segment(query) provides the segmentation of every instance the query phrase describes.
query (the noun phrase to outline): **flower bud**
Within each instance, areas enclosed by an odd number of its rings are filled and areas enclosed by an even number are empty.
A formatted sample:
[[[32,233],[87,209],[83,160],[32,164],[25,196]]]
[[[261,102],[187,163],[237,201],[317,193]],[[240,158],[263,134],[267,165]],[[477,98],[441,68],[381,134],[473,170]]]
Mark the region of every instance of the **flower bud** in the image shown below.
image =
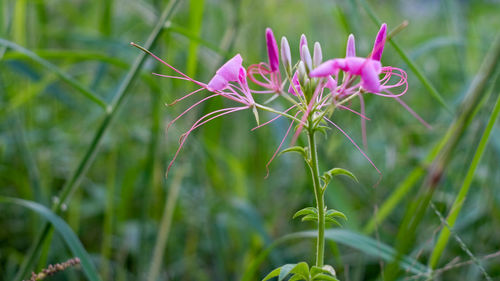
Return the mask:
[[[279,62],[278,47],[273,33],[271,29],[267,27],[266,32],[266,41],[268,53],[269,63],[271,71],[277,71],[279,68]]]
[[[303,45],[302,47],[301,58],[305,65],[307,73],[309,73],[311,70],[312,72],[312,61],[310,53],[307,45]]]
[[[283,63],[284,68],[288,75],[290,76],[292,75],[291,72],[292,65],[291,64],[291,54],[289,44],[286,38],[287,37],[282,37],[281,44],[281,55]]]
[[[319,42],[315,42],[314,46],[313,59],[313,66],[315,67],[319,66],[322,62],[322,52],[321,47]]]
[[[299,48],[299,51],[302,58],[302,48],[305,44],[306,46],[308,45],[306,37],[303,33],[301,36]]]
[[[303,61],[300,61],[298,65],[298,78],[301,90],[306,97],[308,96],[308,92],[310,79],[308,77],[306,67]]]
[[[346,50],[346,57],[356,56],[355,47],[355,39],[353,34],[350,34],[348,38],[348,40]]]

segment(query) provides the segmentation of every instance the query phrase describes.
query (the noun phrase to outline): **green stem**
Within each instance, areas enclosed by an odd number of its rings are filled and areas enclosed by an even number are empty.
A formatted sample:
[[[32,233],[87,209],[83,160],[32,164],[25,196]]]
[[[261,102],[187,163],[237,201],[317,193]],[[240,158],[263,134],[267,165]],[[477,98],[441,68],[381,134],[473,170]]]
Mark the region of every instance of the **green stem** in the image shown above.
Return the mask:
[[[314,133],[315,133],[314,128],[308,127],[308,134],[310,157],[310,167],[316,201],[317,205],[318,215],[318,234],[317,238],[316,261],[316,266],[322,267],[324,263],[324,245],[325,241],[324,237],[325,225],[325,218],[324,195],[320,184],[319,169],[316,144]]]

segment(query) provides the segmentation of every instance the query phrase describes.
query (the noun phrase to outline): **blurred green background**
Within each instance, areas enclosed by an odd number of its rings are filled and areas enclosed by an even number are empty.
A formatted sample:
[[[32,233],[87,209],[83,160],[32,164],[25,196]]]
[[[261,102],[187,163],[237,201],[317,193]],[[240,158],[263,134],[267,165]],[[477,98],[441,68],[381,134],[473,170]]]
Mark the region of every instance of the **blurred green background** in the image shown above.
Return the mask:
[[[300,34],[306,34],[311,48],[316,40],[322,44],[324,58],[343,57],[348,34],[355,33],[358,55],[367,56],[378,28],[370,13],[387,23],[390,31],[407,19],[410,24],[395,37],[399,48],[387,44],[382,63],[407,70],[410,90],[402,99],[433,126],[429,131],[394,100],[375,96],[366,96],[368,154],[383,174],[378,186],[379,175],[345,137],[333,129],[320,142],[320,168],[344,167],[358,176],[359,184],[338,176],[326,192],[328,206],[344,212],[349,218],[342,229],[351,233],[360,233],[392,248],[404,247],[403,253],[426,266],[443,225],[435,211],[447,215],[465,179],[500,92],[496,55],[484,60],[491,68],[479,68],[500,29],[500,3],[496,1],[367,1],[293,1],[159,0],[115,0],[87,1],[0,0],[0,196],[0,280],[14,280],[22,262],[32,255],[34,259],[24,275],[76,256],[58,229],[46,231],[38,254],[28,254],[46,223],[40,211],[34,212],[8,201],[18,197],[49,207],[59,203],[61,190],[70,190],[67,201],[58,212],[81,242],[102,280],[260,280],[270,270],[285,263],[315,260],[313,239],[290,239],[276,246],[268,256],[260,256],[273,241],[293,232],[315,229],[313,224],[290,219],[296,210],[314,204],[308,171],[300,158],[290,153],[273,160],[267,180],[265,167],[289,125],[282,119],[253,132],[254,116],[247,110],[213,121],[192,133],[166,180],[165,171],[178,146],[177,138],[201,115],[232,103],[226,100],[213,100],[182,118],[165,134],[165,125],[191,104],[187,100],[169,108],[164,105],[195,89],[191,83],[152,76],[151,72],[172,73],[164,66],[148,57],[140,68],[134,68],[134,60],[142,54],[128,43],[144,44],[166,6],[176,4],[151,51],[197,80],[207,82],[226,59],[240,52],[245,66],[267,60],[264,32],[270,26],[278,39],[286,35],[297,60]],[[443,270],[433,280],[500,280],[500,257],[494,255],[500,248],[500,131],[497,124],[472,175],[470,188],[451,237],[436,267]],[[325,261],[335,267],[339,280],[384,280],[388,263],[373,247],[353,238],[358,248],[347,245],[345,241],[328,240]],[[422,218],[405,240],[404,217],[428,185],[433,190],[431,203],[414,215]],[[339,111],[334,119],[361,145],[360,117]],[[70,269],[47,280],[88,280],[83,271]],[[372,220],[394,195],[401,198],[376,225]],[[441,180],[427,184],[425,178],[437,170],[432,160],[443,165]],[[429,280],[408,269],[398,273],[400,280]],[[444,137],[451,124],[462,124],[456,137]],[[445,156],[431,152],[442,139],[450,145],[440,150]],[[478,84],[471,81],[479,74],[486,78]],[[412,66],[423,75],[419,78]]]

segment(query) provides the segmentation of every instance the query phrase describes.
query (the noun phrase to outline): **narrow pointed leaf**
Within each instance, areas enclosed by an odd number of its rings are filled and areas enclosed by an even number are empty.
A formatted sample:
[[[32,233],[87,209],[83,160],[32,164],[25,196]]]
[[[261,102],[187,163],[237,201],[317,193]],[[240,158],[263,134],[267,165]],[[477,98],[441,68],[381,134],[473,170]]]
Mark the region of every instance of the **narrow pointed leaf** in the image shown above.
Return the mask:
[[[266,281],[272,278],[279,276],[281,271],[282,267],[279,267],[273,270],[267,275],[262,280],[262,281]]]
[[[292,269],[290,273],[294,273],[293,274],[302,276],[303,278],[307,280],[309,276],[309,267],[307,263],[305,262],[300,262]],[[277,280],[280,281],[282,280]]]
[[[294,147],[290,147],[286,149],[285,149],[279,153],[279,157],[280,156],[285,153],[291,152],[295,152],[300,154],[305,158],[307,158],[307,154],[306,150],[302,147],[298,146],[292,146]]]
[[[59,78],[67,83],[76,89],[86,97],[103,108],[107,108],[107,104],[95,93],[91,90],[86,88],[79,82],[74,79],[65,73],[59,68],[48,61],[42,58],[33,52],[10,41],[0,38],[0,45],[4,46],[17,51],[27,56],[47,69],[52,72],[56,74]]]
[[[318,212],[316,208],[314,207],[307,207],[298,211],[294,214],[293,219],[298,218],[296,217],[312,214],[317,215]]]
[[[296,264],[287,264],[283,266],[282,266],[279,274],[278,281],[284,280],[289,274],[293,269],[294,267],[295,269]]]
[[[339,218],[342,218],[346,220],[347,220],[347,219],[346,215],[339,211],[332,209],[328,210],[327,209],[326,216],[328,217],[337,218],[335,217]]]
[[[318,221],[318,218],[317,214],[311,214],[307,215],[303,217],[302,217],[301,221]]]
[[[342,226],[338,221],[331,217],[325,217],[325,222],[329,223],[327,222],[333,223],[339,226]]]
[[[349,177],[355,181],[358,182],[357,178],[355,177],[353,173],[347,170],[340,168],[334,168],[324,173],[323,177],[327,178],[333,178],[334,176],[341,175],[345,175]]]
[[[84,273],[88,280],[95,281],[99,281],[101,280],[89,255],[81,243],[77,236],[66,222],[46,207],[36,202],[15,198],[0,196],[0,202],[11,204],[15,204],[29,209],[40,215],[50,222],[61,236],[73,255],[79,258]]]

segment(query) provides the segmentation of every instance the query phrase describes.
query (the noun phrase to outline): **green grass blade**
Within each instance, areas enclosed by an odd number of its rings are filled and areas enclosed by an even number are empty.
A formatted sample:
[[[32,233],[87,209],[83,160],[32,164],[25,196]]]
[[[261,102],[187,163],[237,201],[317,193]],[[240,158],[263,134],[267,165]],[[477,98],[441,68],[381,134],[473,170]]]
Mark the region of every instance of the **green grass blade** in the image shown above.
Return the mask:
[[[460,190],[452,206],[449,214],[446,220],[447,224],[451,229],[454,225],[465,200],[473,179],[476,170],[486,147],[494,125],[500,113],[500,92],[496,103],[479,143]],[[451,233],[449,227],[443,227],[430,258],[429,266],[435,269],[449,239]]]
[[[11,204],[15,204],[30,209],[38,214],[42,216],[50,222],[61,236],[71,251],[74,256],[80,258],[82,269],[88,280],[95,281],[99,281],[101,280],[97,273],[96,269],[92,263],[89,255],[84,248],[77,236],[65,221],[50,210],[44,206],[35,202],[16,198],[0,196],[0,202]]]
[[[154,246],[153,257],[151,262],[147,279],[149,281],[153,281],[158,280],[158,275],[159,275],[170,231],[173,215],[175,208],[180,189],[182,185],[182,179],[186,170],[182,167],[175,175],[171,185],[170,185],[161,220],[156,241]]]
[[[495,80],[495,76],[494,71],[497,66],[497,62],[500,57],[500,34],[499,34],[486,55],[480,68],[469,88],[459,110],[457,118],[450,126],[448,130],[449,137],[443,147],[433,161],[416,197],[412,202],[407,210],[398,233],[396,240],[396,247],[399,254],[397,259],[387,267],[386,273],[385,277],[389,280],[395,280],[400,272],[399,268],[397,264],[399,259],[411,248],[416,236],[416,230],[429,206],[434,192],[440,182],[440,180],[453,156],[456,148],[459,142],[470,124],[470,122],[477,112],[476,108],[481,105],[481,102],[488,92],[485,88],[489,80]]]
[[[108,110],[106,115],[97,130],[88,149],[79,165],[69,180],[65,184],[59,196],[59,203],[52,208],[55,212],[59,211],[62,205],[67,203],[70,194],[72,194],[78,186],[81,180],[91,165],[97,153],[99,145],[112,120],[123,101],[129,92],[127,91],[138,74],[146,58],[145,53],[140,52],[131,68],[120,85]],[[155,27],[149,36],[144,46],[149,49],[154,45],[161,32],[166,21],[173,15],[173,11],[182,0],[172,0],[164,10]],[[40,234],[36,239],[30,251],[17,274],[15,280],[19,281],[28,271],[44,240],[50,228],[49,226],[45,226]]]
[[[99,26],[100,31],[102,35],[107,36],[111,35],[112,29],[112,18],[113,4],[114,0],[102,0],[101,3],[102,7],[101,8],[101,14]]]
[[[190,30],[192,35],[196,37],[200,37],[201,28],[203,19],[204,7],[204,0],[189,0],[190,22]],[[187,75],[192,76],[196,73],[196,69],[198,61],[198,52],[199,42],[191,40],[189,44],[187,66]]]
[[[120,59],[111,56],[102,52],[85,50],[77,50],[55,49],[38,49],[31,51],[35,54],[41,58],[46,59],[61,59],[79,61],[88,60],[104,62],[122,68],[129,68],[130,64]],[[4,55],[3,60],[17,60],[21,59],[32,58],[31,57],[22,52],[12,51]]]
[[[86,97],[103,108],[103,109],[107,109],[107,105],[97,94],[90,90],[86,88],[77,81],[65,73],[56,66],[40,57],[33,52],[10,41],[0,38],[0,45],[4,46],[22,53],[24,54],[47,69],[55,73],[59,78],[67,83],[76,89]]]
[[[451,113],[452,111],[448,106],[443,98],[430,81],[422,72],[420,69],[394,39],[388,39],[389,42],[400,56],[421,82],[424,86],[429,91],[433,98],[437,100],[447,111]],[[375,13],[368,3],[364,0],[360,0],[363,7],[369,16],[376,25],[380,26],[382,23],[376,15]]]
[[[386,199],[382,205],[379,210],[371,219],[367,224],[364,229],[364,233],[370,234],[376,229],[377,225],[381,224],[392,212],[395,208],[402,200],[411,190],[414,186],[421,178],[425,173],[425,167],[429,165],[446,143],[450,135],[450,130],[440,141],[431,151],[427,156],[421,165],[417,167],[397,186],[388,199]]]
[[[384,202],[379,211],[368,223],[364,230],[365,233],[372,233],[375,229],[376,225],[381,223],[394,209],[404,197],[404,196],[410,192],[412,188],[423,175],[423,167],[429,166],[446,144],[451,142],[452,138],[456,139],[468,126],[470,122],[476,115],[478,106],[480,106],[487,80],[494,75],[493,73],[496,62],[500,55],[500,35],[484,59],[481,67],[473,82],[470,86],[465,98],[460,105],[460,109],[457,113],[456,121],[450,126],[447,132],[440,141],[427,156],[421,166],[414,169],[409,175],[395,190],[388,199]]]
[[[13,27],[13,37],[15,41],[22,45],[26,45],[27,31],[27,9],[28,4],[27,0],[19,0],[15,2],[14,10]]]
[[[198,44],[211,50],[222,56],[228,56],[228,52],[224,50],[218,46],[210,42],[205,40],[200,37],[193,34],[187,29],[181,26],[174,23],[170,23],[168,27],[166,27],[170,32],[178,34],[183,36],[187,38],[192,41],[197,42]]]

